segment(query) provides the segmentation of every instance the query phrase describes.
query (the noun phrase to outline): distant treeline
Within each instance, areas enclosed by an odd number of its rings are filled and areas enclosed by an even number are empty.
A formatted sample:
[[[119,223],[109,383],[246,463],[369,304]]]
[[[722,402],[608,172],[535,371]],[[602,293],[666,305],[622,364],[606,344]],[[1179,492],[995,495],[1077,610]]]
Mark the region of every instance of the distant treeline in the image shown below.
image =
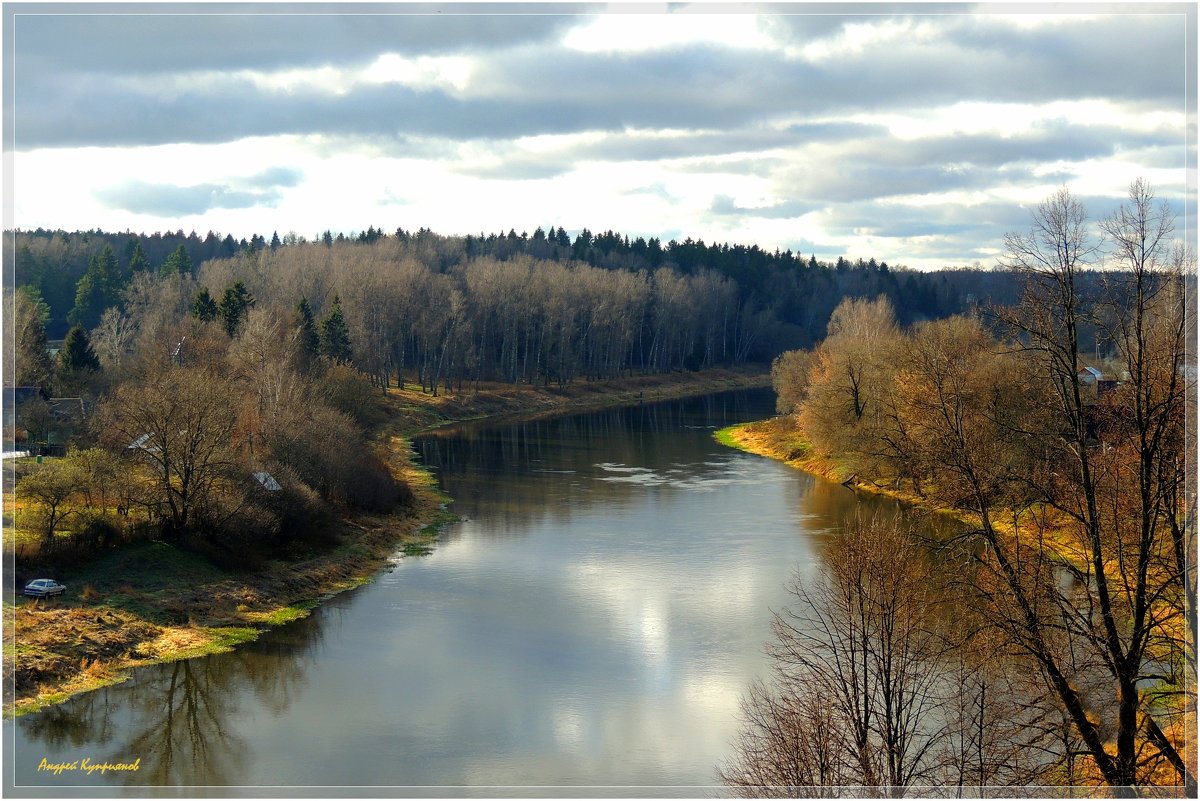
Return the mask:
[[[927,273],[890,265],[885,260],[839,257],[830,263],[812,256],[751,246],[627,237],[611,231],[595,234],[585,229],[572,238],[562,227],[448,238],[427,230],[386,232],[372,227],[351,237],[325,232],[310,242],[294,233],[238,240],[212,232],[203,237],[181,231],[149,234],[23,230],[8,238],[10,263],[16,265],[16,285],[36,287],[49,309],[47,334],[60,339],[73,322],[93,328],[106,307],[120,304],[120,293],[136,271],[167,273],[183,270],[196,275],[206,261],[255,258],[265,252],[272,263],[287,261],[289,255],[324,248],[332,261],[355,260],[354,252],[384,254],[394,265],[412,259],[434,274],[463,276],[468,263],[481,259],[502,263],[517,260],[593,267],[612,272],[632,272],[649,283],[660,268],[685,281],[703,276],[702,283],[718,283],[733,296],[725,299],[724,342],[716,349],[710,334],[685,344],[673,343],[675,363],[664,355],[663,342],[652,356],[653,337],[638,331],[642,352],[633,356],[627,366],[640,369],[769,360],[785,349],[811,346],[822,339],[831,313],[844,297],[888,297],[902,324],[967,312],[974,303],[1014,303],[1017,284],[1004,272],[955,267]],[[309,298],[318,312],[325,297]]]

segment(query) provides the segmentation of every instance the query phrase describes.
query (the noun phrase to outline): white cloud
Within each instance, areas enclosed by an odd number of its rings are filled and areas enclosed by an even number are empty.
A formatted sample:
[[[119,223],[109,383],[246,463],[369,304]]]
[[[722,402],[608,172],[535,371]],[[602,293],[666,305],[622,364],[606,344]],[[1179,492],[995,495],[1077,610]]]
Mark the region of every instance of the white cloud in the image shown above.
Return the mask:
[[[629,12],[628,7],[616,6],[609,13],[585,18],[583,22],[567,31],[562,40],[564,47],[585,53],[644,52],[705,44],[737,49],[773,49],[777,44],[764,30],[758,17],[743,12],[715,11],[701,5],[680,8],[669,14],[643,11]]]
[[[794,54],[808,61],[817,63],[834,59],[844,59],[861,55],[872,49],[887,50],[892,44],[901,43],[907,46],[917,43],[925,43],[935,40],[938,35],[938,28],[935,22],[912,18],[892,19],[875,19],[867,18],[860,21],[848,22],[836,36],[817,39],[798,48],[789,48],[789,54]]]
[[[962,101],[940,106],[915,108],[909,111],[861,112],[843,116],[826,118],[820,121],[846,120],[884,126],[892,136],[900,140],[908,140],[953,134],[995,133],[1005,136],[1015,136],[1031,132],[1037,125],[1062,122],[1077,127],[1119,124],[1123,130],[1142,133],[1169,130],[1182,132],[1185,118],[1182,110],[1144,108],[1101,98],[1075,99],[1038,104],[979,101]]]
[[[359,74],[358,79],[365,83],[387,84],[392,83],[419,89],[441,89],[460,93],[466,90],[476,69],[474,60],[464,56],[421,56],[409,58],[397,53],[385,53]]]

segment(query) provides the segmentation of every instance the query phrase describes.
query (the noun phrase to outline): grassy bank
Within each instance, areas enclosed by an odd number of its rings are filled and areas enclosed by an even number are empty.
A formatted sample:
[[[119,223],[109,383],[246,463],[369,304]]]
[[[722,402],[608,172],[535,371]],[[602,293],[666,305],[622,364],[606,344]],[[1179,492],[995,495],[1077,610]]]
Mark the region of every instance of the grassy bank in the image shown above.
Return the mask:
[[[949,516],[972,525],[978,524],[978,519],[966,511],[932,504],[929,498],[919,496],[898,486],[896,482],[881,482],[859,475],[849,466],[836,458],[826,458],[816,452],[798,427],[794,418],[789,416],[780,416],[765,420],[731,426],[717,431],[714,435],[718,441],[730,447],[781,461],[788,465],[831,481],[843,484],[855,491],[886,496],[910,505]]]
[[[58,703],[76,694],[125,680],[134,667],[227,651],[277,626],[307,615],[323,599],[367,582],[395,559],[429,553],[441,524],[452,518],[432,476],[414,461],[410,437],[417,432],[457,421],[515,416],[532,417],[769,385],[769,375],[760,370],[715,370],[659,376],[638,376],[603,382],[580,382],[562,389],[488,384],[433,396],[412,388],[391,388],[380,398],[388,416],[376,443],[393,473],[413,489],[413,506],[391,516],[357,514],[341,521],[330,548],[297,561],[274,561],[253,571],[234,573],[220,569],[202,556],[166,542],[146,542],[106,554],[83,567],[54,576],[69,586],[62,599],[33,600],[20,598],[6,609],[4,664],[14,680],[15,697],[5,697],[4,713],[18,715]]]

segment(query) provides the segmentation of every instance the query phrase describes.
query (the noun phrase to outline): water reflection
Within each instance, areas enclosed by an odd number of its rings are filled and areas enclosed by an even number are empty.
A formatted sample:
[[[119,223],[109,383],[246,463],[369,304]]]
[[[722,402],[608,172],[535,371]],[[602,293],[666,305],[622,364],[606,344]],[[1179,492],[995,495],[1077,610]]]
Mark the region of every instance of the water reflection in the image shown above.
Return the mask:
[[[762,672],[771,610],[787,602],[784,586],[796,568],[817,570],[821,535],[860,506],[853,493],[763,459],[724,448],[711,439],[712,428],[770,414],[774,399],[765,391],[538,421],[463,426],[422,437],[416,445],[466,519],[449,527],[431,556],[403,560],[392,572],[235,653],[139,671],[134,681],[16,721],[17,783],[59,787],[71,784],[261,785],[375,787],[487,787],[528,796],[532,786],[625,786],[692,788],[683,795],[705,794],[735,732],[739,694]],[[35,771],[40,758],[143,759],[138,774],[48,777]]]
[[[237,784],[252,754],[252,743],[239,731],[240,709],[249,698],[266,714],[280,715],[303,693],[307,669],[320,650],[322,628],[309,618],[283,628],[265,640],[248,644],[232,653],[141,668],[132,681],[84,695],[16,721],[23,740],[35,746],[36,759],[16,760],[17,784],[58,786],[119,783],[142,786],[176,786]],[[103,774],[69,770],[53,777],[36,770],[43,756],[51,763],[70,763],[86,758],[92,762],[127,763],[140,759],[138,771]]]
[[[595,505],[621,506],[637,493],[637,484],[651,484],[668,489],[689,489],[688,479],[702,480],[705,470],[717,475],[731,464],[729,457],[705,464],[715,450],[709,433],[716,428],[769,414],[770,391],[725,393],[684,401],[649,404],[541,420],[498,424],[485,422],[446,427],[421,437],[414,443],[424,463],[432,467],[449,494],[455,499],[455,511],[468,518],[478,515],[481,503],[499,524],[490,530],[494,534],[520,534],[531,521],[546,519],[566,524],[579,512]],[[665,465],[664,473],[651,473],[647,465]]]

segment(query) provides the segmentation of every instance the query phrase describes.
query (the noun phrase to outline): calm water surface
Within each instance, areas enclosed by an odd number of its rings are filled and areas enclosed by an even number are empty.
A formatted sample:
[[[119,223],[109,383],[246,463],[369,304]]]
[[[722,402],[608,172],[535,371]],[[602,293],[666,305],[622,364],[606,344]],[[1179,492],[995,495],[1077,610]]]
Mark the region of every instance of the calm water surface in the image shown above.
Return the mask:
[[[32,785],[60,795],[72,784],[129,794],[144,786],[274,787],[278,793],[330,795],[333,787],[355,788],[353,794],[563,795],[583,786],[589,794],[707,795],[735,732],[739,694],[766,669],[761,647],[769,638],[770,610],[785,605],[788,578],[820,568],[821,536],[861,503],[849,490],[715,443],[712,429],[772,414],[773,394],[759,390],[532,422],[460,426],[418,439],[417,448],[439,478],[463,521],[448,526],[431,556],[404,558],[375,582],[327,602],[309,618],[281,628],[234,653],[139,670],[132,681],[5,724],[6,764],[20,794],[35,794]],[[142,759],[139,772],[102,775],[69,771],[56,776],[37,769],[40,764],[84,759],[114,762]]]

